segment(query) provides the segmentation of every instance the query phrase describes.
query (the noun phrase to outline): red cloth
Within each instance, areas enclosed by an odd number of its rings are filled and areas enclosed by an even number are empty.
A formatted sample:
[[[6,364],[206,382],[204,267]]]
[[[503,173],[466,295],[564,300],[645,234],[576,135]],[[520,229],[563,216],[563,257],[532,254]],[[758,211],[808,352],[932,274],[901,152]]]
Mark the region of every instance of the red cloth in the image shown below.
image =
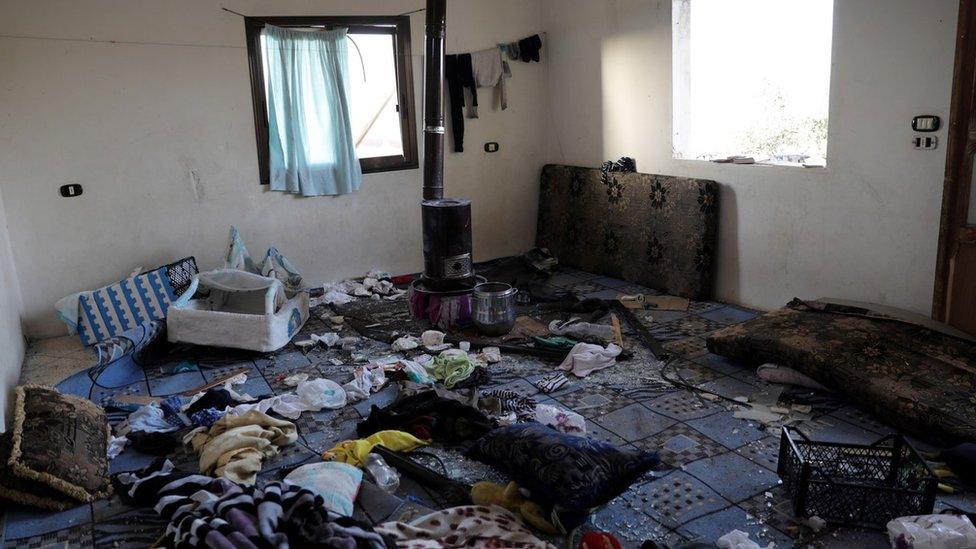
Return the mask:
[[[579,549],[621,549],[621,544],[614,536],[608,533],[598,532],[590,532],[583,535],[579,545]]]

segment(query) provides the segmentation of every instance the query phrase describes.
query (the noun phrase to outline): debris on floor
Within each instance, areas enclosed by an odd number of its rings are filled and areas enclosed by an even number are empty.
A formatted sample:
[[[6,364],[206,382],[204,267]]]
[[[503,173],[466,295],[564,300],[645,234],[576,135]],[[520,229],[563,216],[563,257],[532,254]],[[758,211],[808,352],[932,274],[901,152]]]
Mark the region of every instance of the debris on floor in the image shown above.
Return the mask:
[[[512,331],[500,336],[479,331],[474,322],[454,313],[450,329],[431,321],[429,310],[418,316],[414,299],[398,299],[410,292],[411,280],[373,270],[363,278],[301,293],[312,305],[289,330],[285,343],[275,350],[232,350],[234,338],[255,340],[244,333],[229,334],[218,349],[172,343],[158,337],[154,345],[142,345],[143,334],[121,334],[101,344],[102,364],[59,383],[58,390],[103,404],[110,431],[97,449],[116,481],[120,498],[151,513],[150,506],[185,482],[215,504],[237,498],[255,505],[271,502],[281,511],[304,513],[315,525],[307,534],[347,536],[348,542],[387,548],[421,538],[458,546],[485,536],[497,544],[533,546],[677,546],[691,542],[741,548],[788,544],[794,539],[824,545],[851,530],[829,516],[793,517],[793,501],[777,475],[782,427],[797,428],[812,439],[869,444],[894,431],[796,370],[768,364],[758,370],[707,352],[707,335],[756,314],[718,303],[689,301],[551,264],[541,255],[542,270],[516,257],[531,273],[518,284],[534,290],[515,306]],[[154,536],[195,535],[175,522],[190,515],[205,525],[228,520],[236,529],[250,526],[207,505],[190,504],[184,512],[161,512]],[[639,297],[640,307],[625,304],[636,318],[619,322],[611,293]],[[929,462],[944,465],[967,453],[926,449]],[[832,473],[854,477],[865,465],[852,461]],[[35,500],[0,489],[0,496],[24,506]],[[957,490],[953,504],[971,512],[972,500]],[[111,512],[100,512],[94,519],[95,542],[105,541],[98,526]],[[0,488],[8,486],[10,474],[0,467]],[[115,509],[122,503],[114,497],[97,503]],[[273,534],[309,525],[284,523]],[[965,487],[967,469],[950,481]],[[16,511],[7,518],[7,529],[20,520]],[[305,508],[317,495],[321,507]],[[148,526],[117,524],[122,530]],[[40,539],[32,533],[17,541]]]

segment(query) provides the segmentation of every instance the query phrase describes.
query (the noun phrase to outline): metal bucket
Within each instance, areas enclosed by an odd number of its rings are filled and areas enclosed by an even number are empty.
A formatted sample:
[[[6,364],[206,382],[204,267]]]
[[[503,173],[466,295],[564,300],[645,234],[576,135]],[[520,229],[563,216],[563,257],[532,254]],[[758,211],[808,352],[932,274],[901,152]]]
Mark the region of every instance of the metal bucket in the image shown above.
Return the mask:
[[[472,317],[475,327],[481,332],[487,335],[497,336],[509,333],[514,328],[516,315],[515,306],[515,297],[519,290],[508,284],[496,282],[488,282],[476,285],[473,294],[473,306]]]

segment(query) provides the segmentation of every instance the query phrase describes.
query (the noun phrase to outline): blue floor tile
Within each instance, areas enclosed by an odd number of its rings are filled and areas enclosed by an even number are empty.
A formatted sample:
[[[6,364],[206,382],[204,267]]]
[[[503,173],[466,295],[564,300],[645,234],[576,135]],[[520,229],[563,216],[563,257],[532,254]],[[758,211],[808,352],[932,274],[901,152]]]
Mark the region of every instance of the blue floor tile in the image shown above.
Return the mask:
[[[724,377],[717,380],[711,381],[697,385],[699,387],[727,398],[734,398],[743,396],[747,397],[757,391],[757,386],[732,377]]]
[[[614,289],[602,289],[596,291],[590,292],[583,294],[583,298],[588,299],[596,299],[613,300],[618,298],[621,294],[618,290]]]
[[[370,395],[370,397],[357,403],[353,407],[361,416],[365,417],[369,415],[372,406],[376,406],[382,408],[391,404],[398,398],[398,385],[391,383],[379,391]]]
[[[783,549],[793,547],[793,540],[777,530],[749,519],[745,511],[733,506],[718,512],[693,520],[677,531],[690,540],[710,544],[715,544],[718,538],[736,529],[750,534],[750,539],[758,543],[760,547],[764,547],[770,542],[774,543],[777,549]]]
[[[199,371],[192,371],[156,378],[150,378],[148,382],[150,394],[153,396],[167,396],[187,391],[203,385],[207,382]]]
[[[706,514],[728,507],[730,503],[702,482],[682,471],[677,471],[671,474],[628,490],[622,497],[635,508],[667,527],[673,528]]]
[[[586,437],[607,442],[616,446],[622,446],[627,443],[623,438],[604,428],[590,420],[585,420],[586,428]]]
[[[840,419],[827,415],[805,422],[798,426],[801,431],[815,441],[865,445],[872,443],[883,437],[882,435],[854,425]]]
[[[778,484],[779,480],[778,476],[770,470],[758,465],[735,453],[732,452],[695,461],[686,465],[684,470],[701,480],[727,499],[734,502],[738,502],[753,496]]]
[[[722,374],[732,374],[747,369],[753,371],[756,369],[744,363],[738,362],[716,354],[709,353],[691,359]]]
[[[602,285],[615,290],[629,286],[630,283],[619,279],[607,277],[598,277],[592,281]]]
[[[680,421],[684,421],[709,416],[725,409],[689,391],[680,391],[663,395],[644,404],[649,408],[656,412]]]
[[[628,441],[636,441],[655,434],[675,423],[673,419],[651,411],[638,403],[634,403],[613,412],[598,417],[593,420],[598,424]]]
[[[767,437],[770,434],[747,421],[735,418],[730,412],[721,412],[704,418],[688,421],[687,424],[714,440],[731,449],[737,448],[745,444]]]
[[[592,525],[600,531],[613,533],[618,540],[624,543],[639,545],[646,540],[666,540],[671,533],[665,526],[650,518],[642,511],[640,506],[625,498],[618,497],[596,512],[591,519]]]
[[[756,313],[750,311],[744,310],[729,306],[727,306],[700,313],[698,315],[723,324],[736,324],[741,323],[756,317]]]
[[[84,504],[62,512],[54,512],[15,505],[11,505],[6,508],[5,516],[6,520],[4,535],[6,541],[33,536],[67,528],[92,521],[91,504]]]
[[[109,463],[109,471],[112,475],[122,472],[128,472],[141,470],[151,464],[159,456],[150,455],[141,453],[132,448],[130,443],[120,455],[113,459]]]

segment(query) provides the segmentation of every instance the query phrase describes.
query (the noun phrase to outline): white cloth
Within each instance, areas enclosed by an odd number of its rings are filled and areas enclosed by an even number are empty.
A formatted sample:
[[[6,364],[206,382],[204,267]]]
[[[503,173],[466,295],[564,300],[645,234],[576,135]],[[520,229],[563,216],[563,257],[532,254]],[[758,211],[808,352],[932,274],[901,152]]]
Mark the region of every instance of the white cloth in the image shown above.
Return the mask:
[[[473,76],[477,87],[495,87],[499,89],[500,97],[500,105],[503,110],[507,109],[507,92],[505,82],[506,76],[503,65],[500,49],[496,47],[471,53]],[[478,106],[469,106],[469,118],[478,118]]]
[[[612,366],[616,358],[622,351],[621,347],[611,343],[605,348],[599,345],[584,343],[578,343],[572,348],[567,356],[557,369],[568,371],[579,377],[584,377],[593,372]]]
[[[107,456],[110,461],[122,453],[129,440],[124,436],[117,437],[110,434],[107,449]]]
[[[391,348],[392,352],[397,352],[414,349],[420,346],[421,343],[419,339],[413,336],[408,335],[399,338],[392,343]]]
[[[386,378],[383,364],[375,363],[370,363],[365,365],[357,367],[354,372],[354,379],[343,386],[346,392],[348,401],[353,403],[368,398],[371,393],[381,388],[386,382]]]
[[[938,515],[921,515],[896,518],[887,524],[887,529],[892,547],[906,547],[910,549],[959,549],[976,547],[976,528],[966,516]]]
[[[289,419],[298,419],[302,412],[307,411],[317,412],[323,408],[336,409],[345,406],[348,398],[345,389],[334,381],[322,378],[312,380],[303,382],[299,384],[294,394],[290,393],[269,398],[256,403],[237,405],[226,409],[227,414],[240,415],[255,409],[265,414],[270,410]]]
[[[716,541],[716,545],[720,548],[725,549],[761,549],[759,545],[753,541],[749,539],[749,534],[736,529],[722,536]]]
[[[119,436],[124,436],[132,431],[154,432],[158,432],[162,433],[176,431],[177,427],[173,426],[164,419],[165,415],[163,411],[156,403],[140,407],[129,415],[127,420],[116,429]]]
[[[569,410],[546,404],[537,404],[535,408],[535,414],[534,419],[538,422],[553,428],[561,433],[580,436],[585,435],[586,431],[585,422],[585,418],[581,415],[575,412]]]
[[[421,334],[421,342],[426,347],[432,347],[444,344],[445,333],[434,330],[427,330]]]

